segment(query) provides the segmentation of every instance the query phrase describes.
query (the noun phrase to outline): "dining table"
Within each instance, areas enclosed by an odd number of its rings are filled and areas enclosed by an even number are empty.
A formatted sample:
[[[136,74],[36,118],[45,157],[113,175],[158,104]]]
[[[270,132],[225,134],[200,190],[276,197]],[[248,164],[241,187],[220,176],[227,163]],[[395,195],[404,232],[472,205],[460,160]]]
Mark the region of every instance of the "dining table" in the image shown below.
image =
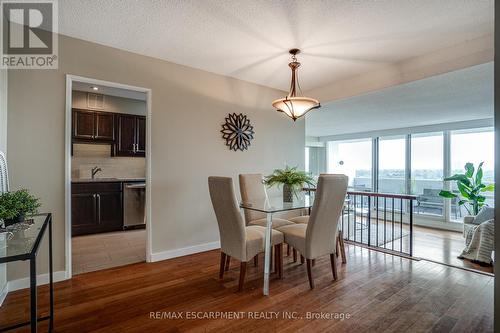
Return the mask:
[[[239,205],[241,209],[254,211],[264,213],[266,214],[265,246],[264,275],[263,294],[267,296],[269,295],[269,282],[271,267],[271,237],[273,218],[275,215],[285,212],[297,210],[304,210],[306,209],[310,211],[314,201],[314,193],[301,192],[295,196],[292,202],[284,202],[282,196],[267,197],[259,202],[243,202]]]

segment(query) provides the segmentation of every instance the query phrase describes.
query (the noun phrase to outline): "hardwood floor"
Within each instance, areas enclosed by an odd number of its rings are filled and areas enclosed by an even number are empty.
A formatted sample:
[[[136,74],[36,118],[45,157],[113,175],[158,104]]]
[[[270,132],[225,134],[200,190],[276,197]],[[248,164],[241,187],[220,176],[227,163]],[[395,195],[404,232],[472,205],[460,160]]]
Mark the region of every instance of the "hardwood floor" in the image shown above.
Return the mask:
[[[230,270],[225,272],[223,281],[218,279],[220,255],[218,250],[155,263],[141,263],[84,274],[56,284],[55,332],[206,332],[210,331],[225,332],[428,332],[493,332],[493,277],[424,261],[416,261],[346,244],[347,264],[338,264],[338,280],[333,282],[329,256],[319,258],[313,268],[316,289],[310,291],[305,264],[292,263],[292,256],[285,256],[284,279],[271,278],[269,298],[262,295],[262,259],[257,267],[248,265],[244,291],[238,292],[239,261],[232,260]],[[24,290],[10,293],[0,309],[0,326],[26,319],[28,314],[28,292]],[[214,316],[220,313],[242,315],[241,319],[193,319],[186,316]],[[40,287],[41,316],[47,313],[47,286]],[[323,318],[308,318],[308,311]],[[184,316],[176,319],[165,319],[169,312],[171,317]],[[45,322],[39,329],[46,329]],[[288,314],[292,319],[284,318]]]
[[[465,241],[461,232],[450,231],[414,226],[414,256],[432,260],[452,265],[476,270],[489,273],[493,273],[493,266],[481,266],[472,262],[469,260],[458,259],[457,256],[461,253],[465,246]]]

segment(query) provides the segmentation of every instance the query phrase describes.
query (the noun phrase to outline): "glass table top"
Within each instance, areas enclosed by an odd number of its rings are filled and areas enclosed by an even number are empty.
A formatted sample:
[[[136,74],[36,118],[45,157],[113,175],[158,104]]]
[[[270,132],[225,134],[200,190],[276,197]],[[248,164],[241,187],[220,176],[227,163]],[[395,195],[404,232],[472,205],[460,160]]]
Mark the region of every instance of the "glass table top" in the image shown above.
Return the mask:
[[[41,232],[48,218],[48,214],[37,214],[39,215],[27,216],[25,220],[31,223],[29,226],[22,223],[14,229],[9,228],[7,232],[3,232],[5,230],[1,228],[2,232],[0,233],[0,261],[8,260],[10,257],[25,256],[30,255],[34,249],[37,239],[41,237]]]
[[[268,197],[264,200],[257,202],[245,202],[240,204],[240,208],[256,211],[267,213],[271,213],[287,211],[308,208],[312,207],[314,200],[314,194],[309,194],[301,193],[297,196],[294,196],[293,202],[283,202],[283,196]]]

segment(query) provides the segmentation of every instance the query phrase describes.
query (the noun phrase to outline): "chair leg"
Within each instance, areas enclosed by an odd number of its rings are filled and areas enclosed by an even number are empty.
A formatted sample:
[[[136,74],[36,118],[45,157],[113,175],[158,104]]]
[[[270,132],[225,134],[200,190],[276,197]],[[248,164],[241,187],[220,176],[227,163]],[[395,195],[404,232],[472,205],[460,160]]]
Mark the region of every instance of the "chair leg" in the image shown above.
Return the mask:
[[[226,255],[225,271],[229,271],[230,265],[230,258],[232,258],[228,255]]]
[[[287,244],[287,256],[290,256],[290,246],[291,245]]]
[[[276,245],[275,246],[275,259],[274,257],[275,263],[275,271],[280,279],[281,279],[282,275],[282,266],[283,262],[282,251],[282,244],[278,244]]]
[[[316,259],[312,259],[312,266],[314,267],[316,263]]]
[[[294,263],[297,262],[297,250],[295,249],[293,249],[293,261]]]
[[[220,269],[219,274],[219,279],[222,279],[223,277],[224,271],[225,269],[226,255],[225,253],[221,251]]]
[[[339,252],[339,245],[340,239],[338,234],[335,241],[335,246],[336,250],[335,253],[338,258]],[[339,232],[340,234],[340,231]]]
[[[307,259],[307,271],[308,275],[309,283],[311,289],[314,289],[314,282],[312,274],[312,261],[311,259]]]
[[[300,261],[302,265],[305,261],[305,257],[304,259],[303,255],[300,255]]]
[[[334,254],[330,254],[330,258],[332,271],[333,279],[336,280],[337,280],[337,269],[336,256]]]
[[[342,259],[342,263],[344,264],[347,263],[345,249],[345,245],[343,236],[343,232],[341,231],[339,231],[338,235],[339,239],[339,243],[340,251]]]
[[[258,253],[254,258],[254,266],[257,267],[258,265]]]
[[[241,262],[240,266],[240,270],[239,285],[238,290],[241,291],[243,290],[244,280],[245,280],[246,268],[247,262]]]

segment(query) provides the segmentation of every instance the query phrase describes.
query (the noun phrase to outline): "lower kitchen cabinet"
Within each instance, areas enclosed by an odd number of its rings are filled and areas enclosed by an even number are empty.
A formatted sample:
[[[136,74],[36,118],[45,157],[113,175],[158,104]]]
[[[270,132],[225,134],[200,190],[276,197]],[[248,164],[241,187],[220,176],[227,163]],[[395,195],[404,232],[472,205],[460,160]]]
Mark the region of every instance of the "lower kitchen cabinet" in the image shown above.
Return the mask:
[[[72,184],[72,236],[104,232],[123,230],[123,216],[122,183],[111,183],[107,182],[103,183],[96,182],[94,183],[78,183]]]

